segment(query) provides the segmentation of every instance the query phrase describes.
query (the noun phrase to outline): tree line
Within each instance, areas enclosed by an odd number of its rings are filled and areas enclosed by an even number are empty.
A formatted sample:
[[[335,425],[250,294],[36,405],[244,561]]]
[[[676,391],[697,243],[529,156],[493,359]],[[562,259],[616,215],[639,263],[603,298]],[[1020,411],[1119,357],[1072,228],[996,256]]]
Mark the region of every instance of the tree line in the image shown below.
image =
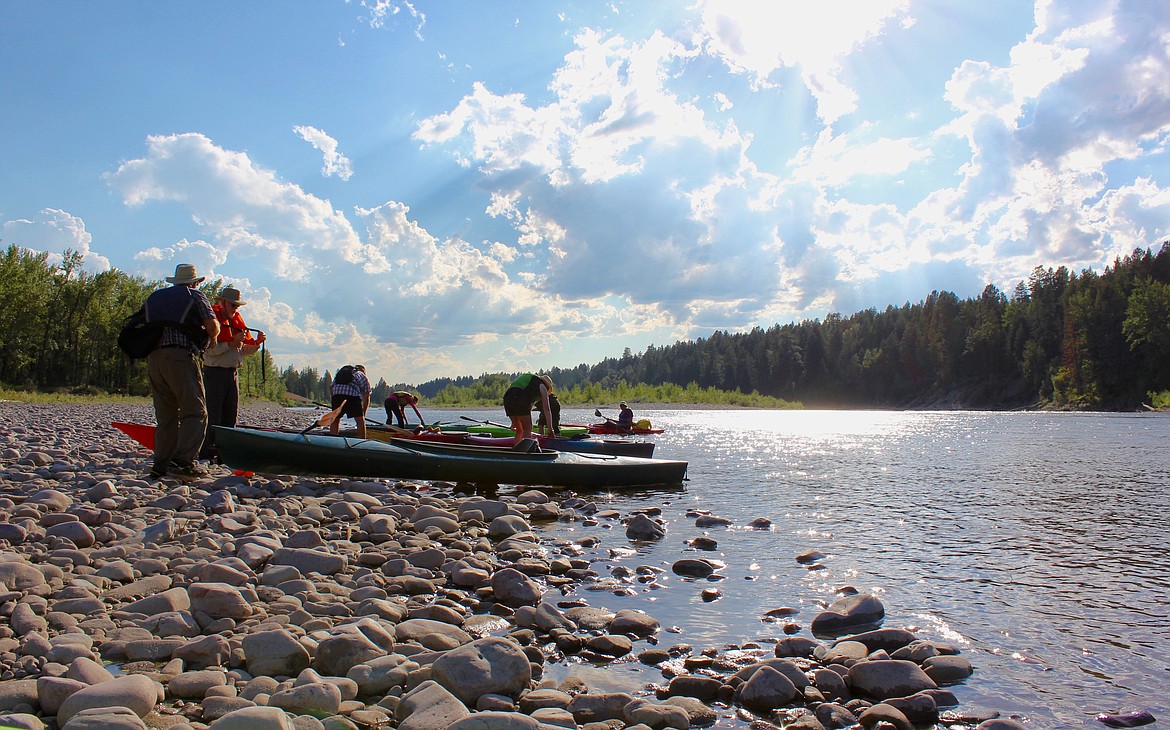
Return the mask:
[[[117,346],[117,338],[124,320],[139,308],[152,291],[166,285],[163,281],[149,280],[112,269],[94,274],[83,269],[83,255],[69,249],[58,263],[49,263],[47,253],[37,253],[9,245],[0,256],[0,377],[5,385],[16,390],[89,394],[149,395],[146,360],[131,361]],[[242,396],[275,400],[283,397],[285,389],[270,352],[246,358],[239,374]],[[211,298],[223,287],[223,280],[205,281],[198,288]]]
[[[717,331],[708,338],[650,347],[636,356],[627,348],[621,357],[547,371],[561,391],[579,392],[595,386],[609,392],[634,384],[687,386],[756,395],[824,407],[936,407],[1011,408],[1043,405],[1090,409],[1131,409],[1144,402],[1163,403],[1170,388],[1170,241],[1156,253],[1138,248],[1100,272],[1038,267],[1008,296],[991,284],[977,297],[960,300],[954,293],[934,291],[920,303],[876,309],[736,333]],[[497,402],[512,375],[483,375],[478,378],[438,379],[417,387],[424,397],[441,402],[447,389],[474,399],[494,390]]]
[[[991,284],[977,297],[960,300],[954,293],[934,291],[921,302],[756,329],[744,333],[715,332],[709,337],[624,353],[597,363],[548,370],[566,404],[618,400],[704,402],[738,393],[742,404],[778,407],[796,402],[823,407],[1024,407],[1045,404],[1073,408],[1131,409],[1144,402],[1165,403],[1170,386],[1170,245],[1167,241],[1157,253],[1139,248],[1100,272],[1038,267],[1008,296]],[[115,345],[122,322],[163,282],[131,276],[115,269],[95,274],[83,270],[81,254],[67,250],[60,263],[49,263],[47,255],[9,246],[0,257],[0,377],[5,385],[20,390],[148,394],[145,362],[128,360]],[[331,374],[314,368],[277,367],[271,355],[246,357],[241,374],[241,395],[283,401],[289,392],[311,401],[328,402]],[[498,402],[514,374],[488,374],[430,380],[415,387],[378,381],[371,400],[379,404],[393,389],[413,389],[434,405]],[[199,288],[212,297],[223,285],[221,280],[203,283]]]

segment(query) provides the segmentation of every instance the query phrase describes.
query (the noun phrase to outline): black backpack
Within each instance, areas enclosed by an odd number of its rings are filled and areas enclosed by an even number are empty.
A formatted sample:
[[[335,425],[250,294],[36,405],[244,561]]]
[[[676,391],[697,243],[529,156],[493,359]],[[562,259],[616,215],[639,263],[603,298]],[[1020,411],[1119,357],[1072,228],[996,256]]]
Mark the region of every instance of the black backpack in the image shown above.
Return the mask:
[[[117,340],[119,348],[132,360],[146,358],[157,346],[162,336],[165,327],[171,327],[184,333],[196,346],[201,351],[206,349],[210,343],[210,334],[204,330],[193,305],[188,305],[187,314],[188,321],[178,322],[163,320],[148,321],[145,303],[142,307],[124,320]]]
[[[162,334],[165,323],[159,322],[146,322],[145,306],[141,308],[124,320],[117,341],[119,348],[132,360],[145,358],[156,348]]]
[[[345,365],[338,370],[333,380],[333,384],[338,384],[345,385],[353,382],[354,378],[354,367],[351,365]]]

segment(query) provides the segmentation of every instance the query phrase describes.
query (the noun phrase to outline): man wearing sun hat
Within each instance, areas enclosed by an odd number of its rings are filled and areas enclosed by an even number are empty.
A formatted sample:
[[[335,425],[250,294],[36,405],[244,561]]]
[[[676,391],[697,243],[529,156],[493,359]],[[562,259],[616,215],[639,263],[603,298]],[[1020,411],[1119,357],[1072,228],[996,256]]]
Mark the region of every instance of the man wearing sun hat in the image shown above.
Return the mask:
[[[213,308],[219,327],[219,333],[214,344],[203,354],[203,379],[205,387],[208,418],[208,432],[199,456],[210,459],[215,457],[213,425],[234,427],[237,421],[239,398],[238,370],[242,365],[244,357],[255,353],[265,340],[264,332],[259,332],[256,338],[252,338],[238,309],[246,304],[237,288],[229,286],[223,288],[214,299]]]
[[[165,278],[173,286],[156,290],[147,299],[144,306],[147,322],[166,322],[158,344],[147,358],[149,380],[156,418],[154,461],[150,474],[155,478],[171,475],[183,480],[197,479],[208,474],[194,462],[206,433],[207,415],[204,387],[199,359],[201,350],[218,335],[219,327],[207,296],[195,288],[205,277],[198,276],[194,264],[178,264],[174,276]]]

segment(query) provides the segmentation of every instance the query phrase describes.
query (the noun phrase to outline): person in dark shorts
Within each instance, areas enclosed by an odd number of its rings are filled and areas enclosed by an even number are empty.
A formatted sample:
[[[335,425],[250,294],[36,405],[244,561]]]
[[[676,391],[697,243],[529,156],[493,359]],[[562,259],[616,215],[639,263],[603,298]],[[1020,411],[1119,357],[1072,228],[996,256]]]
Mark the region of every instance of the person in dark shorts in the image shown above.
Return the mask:
[[[550,437],[559,435],[560,429],[560,413],[561,409],[558,397],[554,394],[550,394],[549,399],[551,422],[551,429],[543,413],[540,414],[536,424],[536,432]],[[539,411],[540,406],[537,404],[533,406],[533,410]]]
[[[368,407],[371,391],[371,387],[363,365],[340,367],[331,386],[332,408],[336,409],[344,404],[341,416],[349,416],[355,420],[358,438],[366,438],[365,413]],[[334,418],[330,426],[330,435],[337,435],[340,428],[340,417]]]
[[[546,423],[552,423],[551,406],[548,397],[556,393],[550,376],[525,373],[516,378],[504,394],[503,402],[506,414],[511,420],[511,427],[515,434],[515,443],[519,444],[522,440],[532,438],[533,434],[532,410],[534,404],[539,403],[541,415]]]
[[[417,407],[418,397],[406,391],[395,391],[385,399],[384,404],[386,412],[386,424],[390,426],[392,418],[400,428],[405,428],[407,424],[405,408],[408,404],[418,417],[421,425],[424,421]]]

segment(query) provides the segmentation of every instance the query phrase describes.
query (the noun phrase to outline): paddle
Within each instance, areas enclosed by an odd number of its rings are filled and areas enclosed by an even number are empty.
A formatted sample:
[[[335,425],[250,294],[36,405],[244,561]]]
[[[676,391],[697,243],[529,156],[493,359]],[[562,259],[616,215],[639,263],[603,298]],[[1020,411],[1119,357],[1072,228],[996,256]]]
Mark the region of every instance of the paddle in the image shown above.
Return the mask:
[[[459,416],[461,419],[473,422],[502,428],[511,429],[511,426],[506,425],[499,423],[491,421],[487,421],[475,419],[464,415]]]
[[[298,435],[304,435],[314,428],[319,427],[328,427],[334,420],[340,416],[345,404],[344,402],[333,410],[328,413],[324,414],[314,423],[302,430]]]
[[[599,409],[595,409],[595,416],[603,418],[607,421],[616,425],[620,425],[618,421],[610,418],[601,413]]]
[[[262,383],[266,383],[266,369],[265,365],[266,347],[266,339],[260,343],[261,361]],[[254,332],[263,336],[263,331],[255,328],[244,328],[246,332]]]

